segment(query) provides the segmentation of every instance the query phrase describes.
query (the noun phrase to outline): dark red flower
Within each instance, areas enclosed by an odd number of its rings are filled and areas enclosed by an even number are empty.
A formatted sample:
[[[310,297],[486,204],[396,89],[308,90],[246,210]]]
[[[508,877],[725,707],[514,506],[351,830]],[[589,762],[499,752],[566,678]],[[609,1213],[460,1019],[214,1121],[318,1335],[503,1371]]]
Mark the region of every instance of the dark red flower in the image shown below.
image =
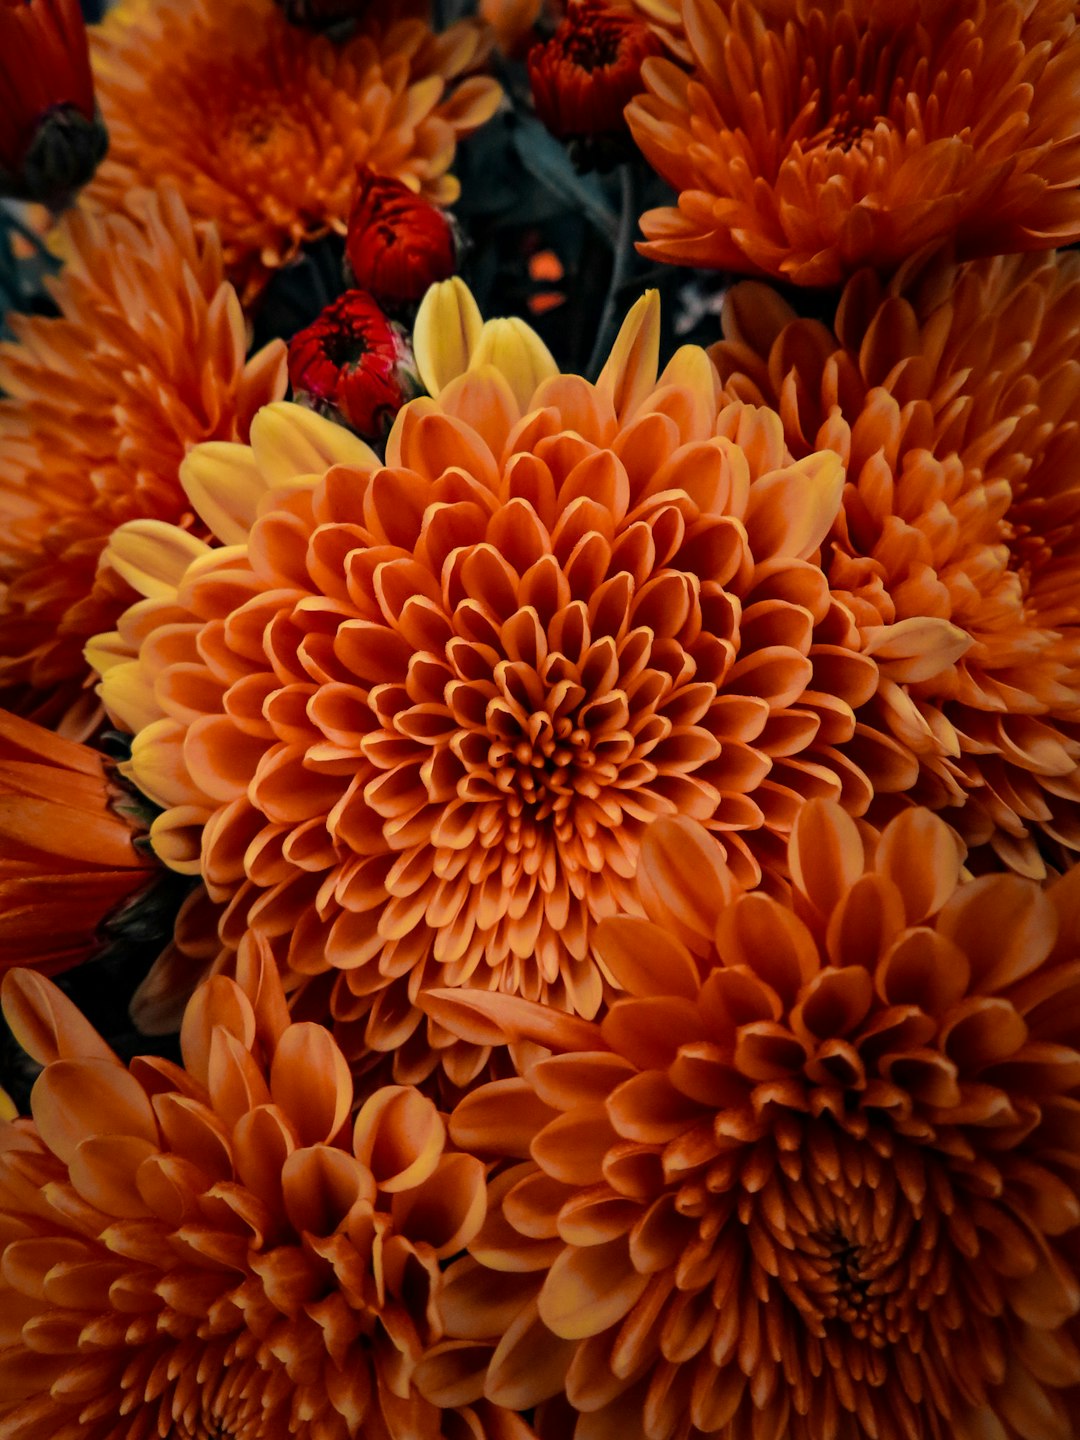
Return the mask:
[[[325,309],[313,323],[295,335],[289,345],[288,369],[295,399],[319,413],[340,419],[366,438],[381,438],[388,430],[400,406],[420,392],[411,350],[404,330],[384,314],[369,294],[359,290],[348,290]]]
[[[85,25],[78,0],[0,0],[0,193],[58,206],[91,177],[107,149],[107,133],[96,112]]]
[[[445,212],[396,178],[380,175],[365,167],[360,173],[349,221],[345,257],[354,285],[367,291],[388,308],[419,301],[431,284],[449,278],[456,271],[457,247],[453,225]]]
[[[531,49],[527,60],[535,108],[541,121],[558,139],[621,139],[629,133],[622,114],[625,107],[642,88],[640,73],[644,59],[661,51],[660,43],[645,24],[633,16],[609,8],[599,0],[577,0],[548,42]]]

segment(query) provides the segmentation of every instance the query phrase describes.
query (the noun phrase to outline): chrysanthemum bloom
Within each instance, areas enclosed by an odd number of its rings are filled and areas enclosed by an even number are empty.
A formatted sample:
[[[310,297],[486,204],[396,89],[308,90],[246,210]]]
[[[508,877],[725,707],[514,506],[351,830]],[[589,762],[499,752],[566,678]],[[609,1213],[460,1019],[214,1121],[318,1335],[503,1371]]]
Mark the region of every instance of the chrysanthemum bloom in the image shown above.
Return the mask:
[[[631,14],[622,13],[599,0],[574,0],[551,39],[528,52],[528,70],[533,99],[539,119],[560,140],[586,142],[590,155],[597,155],[596,147],[616,145],[625,138],[629,150],[629,139],[623,113],[628,102],[641,90],[641,68],[646,57],[659,54],[662,47],[646,24]]]
[[[108,138],[96,112],[85,25],[79,0],[0,0],[0,194],[32,199],[51,205],[61,205],[90,178],[105,152]]]
[[[290,382],[296,398],[318,412],[343,421],[361,435],[376,440],[384,438],[402,405],[421,391],[406,331],[386,316],[369,294],[359,290],[348,290],[326,307],[313,323],[295,335],[289,343],[288,364]]]
[[[302,244],[333,231],[344,234],[358,166],[394,177],[442,204],[455,200],[460,186],[449,173],[457,141],[492,116],[502,93],[494,79],[475,75],[447,88],[484,58],[485,32],[475,21],[462,21],[437,36],[418,18],[382,25],[372,13],[345,44],[290,26],[271,0],[159,0],[150,6],[127,0],[107,15],[95,40],[94,55],[99,97],[111,136],[110,154],[87,196],[112,208],[132,185],[147,185],[158,175],[173,178],[194,215],[214,221],[221,233],[229,272],[246,303],[256,297],[274,270],[294,257]]]
[[[643,71],[646,93],[626,112],[634,138],[654,167],[680,193],[678,204],[644,214],[645,255],[667,262],[773,275],[805,285],[833,285],[864,263],[889,269],[935,237],[954,235],[962,256],[1044,249],[1080,238],[1080,40],[1072,0],[947,0],[800,0],[799,5],[743,0],[684,0],[683,22],[694,65],[690,74],[667,60],[648,61]]]
[[[18,341],[0,349],[0,503],[0,580],[8,585],[0,597],[0,704],[78,733],[97,706],[84,685],[88,672],[82,652],[88,637],[110,626],[134,596],[114,572],[97,564],[114,526],[141,515],[187,524],[192,518],[176,474],[187,447],[201,440],[245,438],[252,413],[285,392],[285,346],[277,340],[247,362],[244,322],[235,293],[224,279],[220,248],[213,230],[196,231],[175,192],[145,200],[144,218],[68,216],[61,232],[66,265],[51,287],[60,318],[8,316]]]
[[[0,971],[15,965],[32,965],[46,973],[56,973],[97,955],[108,941],[103,928],[119,910],[149,884],[157,867],[151,857],[133,847],[133,836],[141,826],[124,810],[125,794],[109,780],[101,755],[83,745],[70,742],[30,722],[0,710]]]
[[[453,225],[446,212],[396,179],[380,176],[364,167],[357,178],[356,192],[349,215],[345,254],[347,274],[355,286],[370,293],[385,308],[399,307],[419,301],[431,284],[451,277],[457,266],[457,243]]]
[[[920,776],[907,798],[944,812],[970,845],[991,844],[1000,862],[1036,877],[1044,873],[1044,855],[1059,867],[1080,849],[1080,439],[1075,421],[1080,388],[1080,257],[1053,255],[951,264],[942,256],[909,263],[886,290],[866,272],[846,289],[832,333],[820,324],[798,319],[778,297],[753,282],[732,292],[724,315],[727,340],[711,352],[732,395],[778,407],[795,456],[832,445],[848,468],[843,514],[823,554],[834,591],[845,591],[865,640],[882,667],[883,685],[862,719],[890,735],[918,761]],[[957,628],[956,661],[935,672],[896,662],[879,626],[916,631],[930,618]]]
[[[228,549],[215,552],[173,529],[133,524],[114,537],[112,560],[147,598],[92,648],[108,712],[135,736],[129,775],[164,810],[151,835],[165,863],[204,877],[213,899],[229,904],[220,929],[226,951],[255,934],[267,939],[294,988],[322,974],[336,1020],[355,1023],[366,1047],[395,1052],[399,1079],[421,1076],[441,1051],[456,1083],[466,1083],[482,1062],[421,1021],[412,1001],[423,984],[470,985],[516,992],[592,1016],[602,1001],[603,977],[589,950],[596,919],[634,904],[631,879],[642,834],[658,815],[693,814],[722,834],[733,865],[750,881],[775,856],[803,799],[825,794],[860,812],[872,797],[861,771],[840,753],[878,679],[875,662],[850,648],[859,635],[812,560],[840,505],[842,466],[830,451],[790,464],[775,413],[724,403],[705,352],[685,347],[658,378],[659,314],[655,294],[634,307],[597,384],[560,374],[540,340],[519,320],[481,322],[470,293],[455,279],[426,297],[414,332],[418,364],[430,394],[403,408],[388,439],[385,467],[348,433],[295,406],[268,406],[252,424],[252,447],[200,446],[181,471],[192,504]]]
[[[962,848],[946,825],[923,809],[904,812],[877,837],[827,801],[802,808],[791,838],[792,893],[783,901],[741,890],[705,831],[687,819],[657,820],[642,845],[639,879],[647,916],[605,919],[595,936],[598,953],[626,991],[597,1026],[512,997],[440,990],[424,998],[450,1027],[473,1038],[537,1039],[557,1052],[513,1080],[473,1091],[451,1117],[455,1143],[506,1161],[489,1186],[489,1218],[447,1280],[443,1310],[451,1336],[424,1361],[416,1382],[428,1395],[485,1393],[498,1403],[524,1408],[566,1394],[536,1420],[541,1435],[586,1440],[1073,1440],[1080,1375],[1080,870],[1045,893],[1035,882],[1004,874],[960,883]]]
[[[175,1440],[359,1440],[529,1440],[528,1426],[488,1404],[441,1413],[411,1387],[410,1373],[423,1347],[440,1334],[440,1263],[472,1238],[484,1216],[484,1172],[479,1160],[448,1148],[443,1121],[430,1101],[403,1087],[381,1088],[355,1112],[347,1065],[325,1028],[290,1022],[273,965],[242,966],[239,983],[217,976],[194,997],[181,1036],[185,1069],[152,1057],[124,1066],[56,987],[27,971],[12,972],[4,982],[4,1010],[17,1039],[45,1068],[31,1095],[32,1118],[1,1129],[0,1434],[22,1440],[136,1440],[167,1434]]]

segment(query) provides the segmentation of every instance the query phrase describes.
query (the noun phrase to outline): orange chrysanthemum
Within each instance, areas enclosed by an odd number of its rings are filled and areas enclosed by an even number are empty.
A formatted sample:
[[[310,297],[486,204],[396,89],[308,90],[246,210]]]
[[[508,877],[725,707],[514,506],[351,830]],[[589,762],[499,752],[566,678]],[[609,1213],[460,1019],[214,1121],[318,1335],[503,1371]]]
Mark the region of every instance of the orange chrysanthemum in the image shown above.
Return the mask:
[[[440,1334],[440,1260],[460,1250],[484,1218],[484,1172],[479,1160],[446,1148],[444,1122],[429,1100],[401,1086],[378,1089],[355,1113],[347,1065],[328,1032],[315,1024],[290,1024],[276,972],[256,962],[236,982],[217,976],[192,999],[181,1036],[186,1069],[149,1057],[125,1067],[61,993],[29,971],[12,972],[4,982],[4,1011],[20,1043],[46,1067],[31,1092],[33,1120],[0,1125],[0,1274],[0,1435],[7,1440],[270,1440],[530,1440],[529,1426],[489,1404],[440,1412],[411,1387],[411,1372],[423,1347]]]
[[[213,898],[229,905],[220,928],[226,952],[261,934],[297,985],[336,972],[330,1009],[377,1050],[395,1050],[398,1079],[419,1079],[450,1039],[422,1026],[412,1001],[423,984],[457,984],[504,989],[595,1015],[605,983],[589,949],[596,919],[634,904],[631,878],[644,829],[659,815],[693,814],[722,835],[733,865],[752,882],[762,860],[784,856],[783,838],[804,798],[826,794],[861,812],[872,797],[861,770],[838,750],[855,732],[855,709],[874,692],[878,673],[812,557],[838,511],[841,462],[829,452],[790,464],[775,413],[724,403],[705,352],[687,346],[657,379],[659,316],[655,295],[636,305],[597,384],[559,374],[539,339],[518,320],[482,323],[467,289],[453,280],[428,293],[415,330],[416,359],[431,394],[404,407],[389,438],[385,466],[349,433],[296,406],[268,406],[252,424],[252,448],[212,445],[195,450],[181,472],[193,505],[228,548],[219,553],[169,527],[134,524],[116,535],[110,559],[147,598],[91,649],[114,722],[135,732],[129,776],[164,809],[151,839],[166,864],[204,878]],[[448,1048],[443,1057],[464,1084],[482,1061]]]
[[[492,116],[502,92],[493,79],[473,75],[448,93],[446,87],[483,60],[487,36],[474,20],[456,24],[437,36],[419,18],[381,24],[374,6],[354,37],[342,44],[290,25],[271,0],[126,0],[107,15],[92,47],[99,100],[110,132],[110,155],[87,192],[88,200],[112,207],[132,185],[145,185],[164,175],[177,185],[193,215],[212,220],[221,232],[228,270],[246,302],[255,298],[275,269],[293,258],[302,244],[334,230],[344,236],[358,166],[396,178],[442,204],[454,201],[460,188],[449,172],[457,141]]]
[[[964,256],[1048,248],[1080,237],[1080,33],[1070,0],[799,0],[798,4],[744,0],[683,0],[683,24],[693,63],[690,74],[665,59],[648,61],[642,73],[647,91],[626,112],[633,135],[653,166],[680,192],[678,205],[645,213],[643,254],[667,262],[773,275],[805,285],[834,284],[865,263],[888,269],[934,238],[953,234]]]
[[[83,651],[87,638],[114,624],[134,593],[99,559],[115,526],[141,515],[187,524],[192,518],[176,476],[187,447],[201,440],[245,438],[252,413],[285,391],[285,346],[276,340],[247,363],[244,323],[234,291],[224,280],[220,247],[211,229],[197,234],[178,196],[168,191],[145,199],[141,220],[118,214],[101,221],[77,212],[64,220],[60,241],[67,263],[52,287],[60,318],[9,316],[17,341],[0,349],[0,504],[0,679],[0,702],[11,709],[84,734],[96,702],[84,686],[88,673]]]
[[[1080,431],[1075,417],[1080,390],[1080,256],[1053,255],[951,265],[941,256],[909,263],[886,290],[868,272],[851,281],[831,332],[819,323],[799,319],[778,297],[753,282],[732,292],[725,313],[726,341],[711,351],[730,393],[780,409],[788,445],[796,456],[832,445],[848,467],[843,514],[824,553],[833,590],[844,592],[884,680],[864,719],[892,737],[918,761],[920,774],[907,799],[946,811],[969,845],[991,844],[1000,862],[1038,878],[1048,855],[1055,865],[1068,864],[1080,849]],[[882,626],[915,632],[929,622],[955,627],[954,664],[916,669],[881,643]]]
[[[57,973],[99,954],[107,942],[102,927],[153,879],[153,858],[133,847],[133,836],[141,827],[122,813],[123,792],[109,781],[101,755],[0,709],[0,972],[16,965],[32,965],[45,973]]]
[[[540,1434],[566,1440],[1072,1440],[1080,1382],[1080,869],[1049,890],[1009,874],[960,883],[962,848],[940,819],[909,809],[876,837],[826,801],[802,808],[791,839],[792,895],[742,894],[714,844],[693,821],[660,819],[645,838],[638,877],[648,917],[607,919],[596,933],[598,953],[627,992],[596,1026],[512,997],[441,990],[424,999],[450,1028],[475,1039],[535,1039],[556,1050],[517,1079],[475,1090],[452,1115],[453,1138],[506,1162],[489,1187],[489,1218],[447,1280],[443,1309],[452,1336],[423,1361],[415,1381],[428,1395],[479,1393],[516,1408],[553,1400],[536,1418]]]

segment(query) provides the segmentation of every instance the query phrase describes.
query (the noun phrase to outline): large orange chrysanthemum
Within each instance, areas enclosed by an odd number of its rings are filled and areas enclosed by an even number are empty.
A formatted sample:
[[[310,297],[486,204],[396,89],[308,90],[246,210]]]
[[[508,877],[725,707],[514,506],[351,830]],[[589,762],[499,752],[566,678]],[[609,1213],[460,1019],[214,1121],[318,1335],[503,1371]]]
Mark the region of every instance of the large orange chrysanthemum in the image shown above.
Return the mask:
[[[869,649],[876,650],[885,679],[865,718],[903,745],[919,761],[920,777],[907,798],[946,812],[971,846],[990,842],[1001,861],[1034,877],[1044,873],[1044,854],[1060,865],[1080,849],[1080,457],[1080,257],[1071,254],[951,264],[941,257],[912,261],[886,290],[868,272],[849,282],[832,332],[818,323],[801,320],[771,292],[752,282],[731,292],[724,317],[727,340],[711,352],[731,393],[780,409],[788,445],[796,456],[832,445],[848,467],[843,514],[824,553],[833,590],[845,591]],[[934,674],[895,664],[877,642],[880,626],[919,628],[930,616],[961,631],[955,663]]]
[[[399,1078],[418,1078],[450,1038],[422,1028],[412,1000],[427,983],[502,988],[592,1016],[602,1001],[603,977],[589,950],[595,920],[634,903],[631,881],[642,833],[658,815],[693,814],[722,835],[733,865],[751,882],[762,858],[781,858],[794,813],[807,796],[830,795],[860,813],[872,799],[861,769],[840,753],[878,679],[848,612],[834,602],[813,558],[841,500],[841,462],[829,452],[789,464],[776,414],[723,400],[704,351],[684,348],[657,379],[659,314],[654,295],[636,305],[597,384],[558,374],[542,343],[518,320],[481,323],[470,294],[455,280],[430,291],[416,326],[416,357],[431,394],[404,407],[388,440],[386,466],[347,432],[295,406],[272,405],[254,420],[251,448],[212,445],[195,450],[181,472],[193,505],[228,548],[217,552],[169,527],[134,524],[117,533],[110,560],[147,598],[92,648],[108,712],[134,733],[130,778],[164,809],[151,838],[166,864],[204,877],[213,898],[229,904],[220,929],[226,950],[262,934],[297,984],[336,971],[330,1009],[377,1050],[395,1050]],[[445,1052],[459,1084],[481,1063]]]
[[[197,234],[178,196],[166,192],[146,200],[140,221],[118,214],[103,220],[72,213],[62,225],[63,273],[51,286],[60,318],[9,316],[17,341],[0,349],[0,513],[0,704],[79,734],[96,704],[84,687],[88,670],[82,652],[88,637],[111,625],[134,595],[113,571],[99,569],[98,560],[115,526],[141,515],[189,524],[191,513],[176,476],[187,447],[202,440],[245,438],[252,413],[285,391],[285,345],[276,341],[245,363],[246,335],[237,297],[224,278],[220,248],[212,230]]]
[[[109,155],[87,193],[90,202],[113,207],[129,188],[167,177],[177,185],[193,215],[214,221],[222,236],[227,265],[246,302],[255,298],[274,270],[294,257],[302,244],[334,230],[345,235],[358,166],[396,178],[443,204],[455,200],[459,187],[449,172],[457,141],[492,116],[502,93],[494,79],[473,75],[447,94],[447,87],[485,58],[486,33],[475,21],[461,22],[436,36],[419,18],[380,22],[379,13],[394,6],[372,7],[356,36],[344,43],[290,25],[271,0],[126,0],[109,13],[96,35],[93,51],[98,96],[110,133]]]
[[[907,810],[876,837],[826,801],[802,808],[791,841],[792,894],[785,901],[740,891],[712,841],[693,821],[659,820],[646,837],[638,875],[648,917],[605,920],[595,939],[601,957],[627,992],[596,1026],[512,997],[441,991],[425,997],[446,1024],[473,1039],[538,1040],[557,1051],[514,1080],[475,1090],[450,1120],[455,1142],[506,1160],[489,1187],[489,1218],[447,1280],[443,1308],[451,1335],[423,1361],[415,1381],[428,1395],[480,1393],[515,1408],[555,1399],[535,1423],[554,1440],[1073,1440],[1080,1380],[1080,870],[1045,893],[1035,882],[1006,874],[959,883],[962,850],[944,823],[924,810]]]
[[[808,285],[834,284],[864,263],[888,269],[936,236],[955,235],[964,255],[1049,248],[1080,237],[1080,36],[1071,0],[798,0],[683,0],[683,22],[694,65],[689,73],[666,60],[651,60],[642,71],[647,91],[626,112],[634,137],[654,167],[680,192],[677,208],[651,210],[642,219],[645,254],[662,261],[773,275]]]
[[[492,1405],[439,1410],[418,1395],[409,1378],[422,1349],[440,1334],[440,1263],[474,1235],[484,1215],[484,1172],[479,1160],[447,1149],[444,1122],[429,1100],[401,1086],[377,1090],[355,1113],[347,1065],[326,1030],[314,1024],[290,1024],[274,967],[256,963],[242,970],[239,983],[217,976],[193,998],[181,1034],[186,1070],[150,1057],[124,1066],[59,990],[28,971],[13,972],[4,982],[4,1011],[19,1041],[45,1068],[31,1095],[33,1120],[0,1124],[0,1435],[6,1440],[271,1440],[530,1440],[529,1426]]]
[[[31,965],[45,973],[57,973],[99,954],[107,942],[101,927],[154,878],[154,859],[132,844],[139,824],[121,813],[125,795],[110,782],[101,755],[0,709],[0,972],[15,965]]]

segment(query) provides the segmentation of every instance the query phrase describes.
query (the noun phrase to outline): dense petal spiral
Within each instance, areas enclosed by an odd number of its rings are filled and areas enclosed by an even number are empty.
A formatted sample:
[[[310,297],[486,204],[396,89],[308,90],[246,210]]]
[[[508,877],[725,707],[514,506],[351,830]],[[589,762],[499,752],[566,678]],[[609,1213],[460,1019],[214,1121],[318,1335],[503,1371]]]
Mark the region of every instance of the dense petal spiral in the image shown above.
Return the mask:
[[[906,799],[942,810],[971,846],[991,845],[997,861],[1036,877],[1071,863],[1080,847],[1080,487],[1080,259],[1068,253],[952,264],[943,255],[917,257],[885,288],[868,272],[852,279],[842,297],[833,332],[816,321],[799,320],[783,301],[753,282],[733,290],[726,305],[724,342],[711,351],[730,393],[778,408],[794,455],[832,446],[844,460],[848,476],[841,519],[825,547],[823,563],[835,590],[844,591],[884,680],[864,718],[909,750],[920,771]],[[912,640],[929,626],[957,628],[956,652],[936,673],[898,646],[902,633]],[[896,796],[877,806],[887,816]]]
[[[907,810],[876,836],[827,801],[802,808],[790,842],[791,894],[743,893],[702,827],[686,819],[659,820],[644,839],[639,878],[647,916],[605,920],[596,947],[627,993],[596,1026],[512,997],[433,991],[423,1001],[459,1034],[537,1040],[556,1051],[514,1080],[476,1089],[453,1113],[454,1141],[503,1161],[489,1186],[489,1218],[448,1276],[444,1308],[450,1334],[423,1362],[416,1381],[428,1394],[480,1392],[516,1408],[538,1404],[541,1435],[603,1440],[1071,1440],[1080,1381],[1080,870],[1048,889],[1011,874],[961,880],[962,847],[943,822],[924,810]]]
[[[12,972],[4,983],[4,1012],[21,1044],[45,1067],[31,1094],[33,1119],[0,1124],[0,1435],[6,1440],[130,1440],[166,1434],[176,1440],[355,1440],[529,1440],[524,1422],[489,1405],[437,1408],[417,1395],[409,1377],[422,1349],[440,1334],[440,1260],[460,1250],[484,1218],[484,1171],[479,1161],[447,1146],[444,1122],[432,1103],[405,1087],[382,1087],[357,1108],[345,1060],[323,1027],[290,1023],[274,966],[255,961],[234,980],[216,976],[191,1002],[181,1036],[185,1067],[148,1057],[125,1067],[61,993],[29,971]]]
[[[79,734],[95,708],[82,652],[88,637],[113,624],[134,593],[99,559],[115,526],[139,516],[190,524],[190,509],[178,482],[178,467],[188,447],[203,440],[243,440],[254,411],[285,392],[285,346],[277,340],[246,361],[247,338],[237,295],[226,281],[217,233],[209,226],[197,231],[179,196],[169,189],[142,197],[138,216],[118,213],[102,220],[80,212],[69,214],[59,230],[65,269],[51,285],[59,317],[9,316],[16,342],[0,344],[0,511],[0,688],[0,704]]]
[[[643,215],[644,253],[661,261],[772,275],[806,285],[835,284],[863,264],[889,269],[932,239],[954,235],[964,255],[1047,249],[1080,237],[1080,36],[1071,0],[1034,4],[1007,0],[913,0],[683,0],[681,21],[693,63],[689,71],[666,60],[649,60],[642,71],[646,93],[626,113],[634,138],[654,167],[679,193],[678,203]]]
[[[380,19],[381,6],[371,7],[354,36],[341,44],[290,25],[271,0],[126,0],[109,13],[95,38],[94,57],[100,103],[110,131],[110,155],[86,194],[95,203],[113,207],[129,188],[169,176],[193,213],[218,225],[230,274],[246,303],[256,297],[275,269],[293,258],[302,244],[333,231],[344,235],[358,165],[396,178],[442,204],[455,200],[460,186],[449,173],[457,141],[490,118],[502,94],[495,80],[482,76],[461,77],[483,60],[486,41],[476,21],[460,22],[436,36],[420,18]]]
[[[559,374],[539,339],[519,321],[480,321],[468,290],[454,280],[430,294],[416,327],[416,359],[432,395],[404,407],[389,438],[385,465],[348,433],[295,406],[270,406],[253,422],[251,447],[210,445],[193,452],[182,472],[191,502],[228,548],[214,551],[168,528],[126,527],[109,553],[146,598],[91,647],[108,712],[136,735],[129,774],[165,810],[151,836],[165,863],[204,878],[213,899],[228,906],[220,927],[226,951],[263,935],[296,986],[324,977],[333,1014],[370,1047],[396,1053],[399,1079],[431,1066],[449,1038],[421,1025],[414,997],[428,983],[500,988],[592,1016],[603,999],[604,975],[590,952],[594,922],[634,903],[632,880],[640,837],[658,815],[694,814],[722,836],[733,865],[751,882],[777,856],[801,802],[825,794],[860,812],[872,798],[861,769],[841,751],[878,679],[847,610],[835,603],[813,556],[836,514],[843,480],[838,457],[828,452],[790,464],[775,413],[724,402],[704,351],[685,348],[657,378],[658,310],[653,296],[634,307],[598,384]]]

